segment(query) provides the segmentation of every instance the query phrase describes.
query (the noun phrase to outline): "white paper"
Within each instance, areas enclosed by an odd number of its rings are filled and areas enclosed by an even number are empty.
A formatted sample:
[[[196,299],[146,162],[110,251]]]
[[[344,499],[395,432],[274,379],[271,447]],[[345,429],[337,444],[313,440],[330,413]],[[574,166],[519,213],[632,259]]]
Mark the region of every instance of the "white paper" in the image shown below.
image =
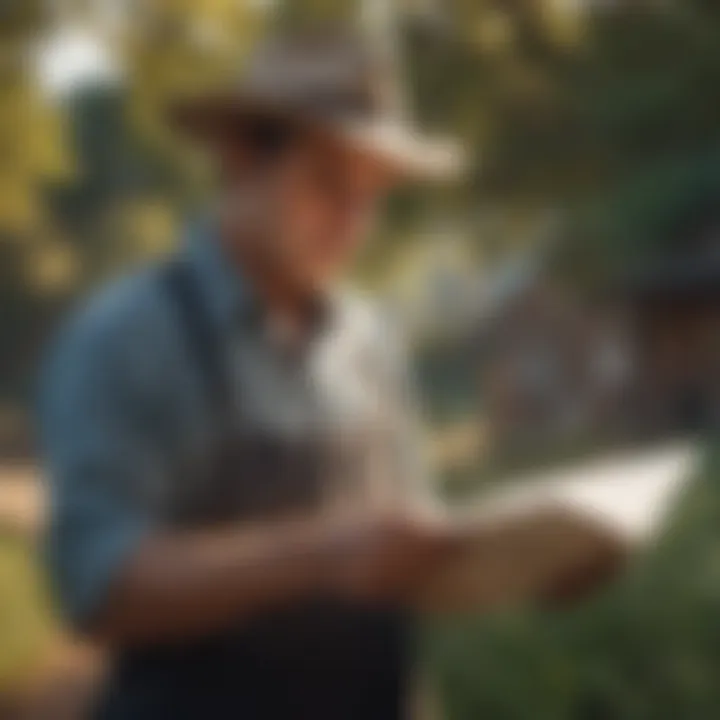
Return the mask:
[[[548,585],[550,580],[567,571],[578,570],[609,553],[630,553],[648,543],[661,532],[669,512],[692,477],[699,460],[699,451],[691,445],[674,445],[661,450],[620,454],[587,464],[506,484],[496,492],[485,493],[470,505],[456,512],[456,530],[467,537],[465,550],[430,580],[419,605],[432,609],[477,609],[530,600]]]

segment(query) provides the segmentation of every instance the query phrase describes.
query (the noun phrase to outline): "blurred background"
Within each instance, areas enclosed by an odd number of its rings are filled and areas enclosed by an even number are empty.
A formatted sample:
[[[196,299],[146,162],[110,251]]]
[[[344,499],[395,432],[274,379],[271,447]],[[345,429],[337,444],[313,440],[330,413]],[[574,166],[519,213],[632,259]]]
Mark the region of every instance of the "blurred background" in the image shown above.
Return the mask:
[[[703,467],[662,542],[610,591],[573,612],[553,614],[518,610],[427,625],[419,639],[420,651],[436,676],[449,719],[707,720],[720,716],[720,459],[712,441],[720,416],[720,4],[707,0],[1,0],[0,13],[0,718],[72,718],[100,663],[95,656],[68,643],[56,624],[36,558],[44,495],[33,460],[32,403],[39,356],[61,314],[102,280],[172,249],[181,225],[208,193],[207,168],[166,130],[161,111],[170,95],[221,79],[269,28],[321,21],[353,21],[396,49],[416,112],[425,125],[461,136],[469,154],[471,172],[463,184],[447,189],[412,188],[392,197],[385,223],[359,268],[357,281],[372,290],[411,330],[417,373],[427,412],[427,442],[444,492],[456,498],[522,471],[571,466],[579,473],[597,457],[617,455],[617,473],[629,472],[633,453],[661,452],[681,436],[703,445]]]

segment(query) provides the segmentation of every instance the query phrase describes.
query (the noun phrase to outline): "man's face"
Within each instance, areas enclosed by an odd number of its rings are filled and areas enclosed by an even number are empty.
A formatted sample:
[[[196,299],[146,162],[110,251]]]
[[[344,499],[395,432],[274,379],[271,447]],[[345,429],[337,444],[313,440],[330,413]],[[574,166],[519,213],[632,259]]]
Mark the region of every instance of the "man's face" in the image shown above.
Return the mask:
[[[387,177],[376,163],[327,139],[314,137],[303,137],[270,163],[256,171],[246,174],[236,195],[240,203],[243,196],[253,204],[257,241],[264,256],[292,282],[306,289],[318,289],[330,283],[349,266],[361,247],[374,220],[378,206],[388,187]]]

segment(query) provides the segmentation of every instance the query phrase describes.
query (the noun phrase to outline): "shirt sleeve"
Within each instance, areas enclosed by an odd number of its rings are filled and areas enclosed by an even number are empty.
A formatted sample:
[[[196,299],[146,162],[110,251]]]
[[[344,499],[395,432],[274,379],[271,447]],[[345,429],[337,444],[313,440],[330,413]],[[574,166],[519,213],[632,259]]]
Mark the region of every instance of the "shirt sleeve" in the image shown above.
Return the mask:
[[[157,464],[150,437],[142,429],[137,417],[137,392],[124,348],[132,337],[125,337],[119,324],[100,317],[83,323],[62,337],[48,364],[42,383],[39,412],[40,440],[50,492],[46,555],[54,592],[62,612],[75,626],[84,627],[100,611],[121,568],[149,530],[152,521],[136,490],[150,481]]]

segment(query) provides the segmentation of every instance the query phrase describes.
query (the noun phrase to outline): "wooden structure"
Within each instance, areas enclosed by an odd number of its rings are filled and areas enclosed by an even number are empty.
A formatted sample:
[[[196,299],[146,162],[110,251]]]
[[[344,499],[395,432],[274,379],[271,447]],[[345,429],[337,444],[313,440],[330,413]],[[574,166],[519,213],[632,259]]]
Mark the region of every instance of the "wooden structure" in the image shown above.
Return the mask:
[[[637,364],[642,370],[638,375],[635,387],[637,423],[650,431],[662,432],[708,430],[720,426],[720,241],[716,247],[707,247],[700,250],[679,252],[637,275],[628,283],[627,302],[633,317],[634,350]]]

